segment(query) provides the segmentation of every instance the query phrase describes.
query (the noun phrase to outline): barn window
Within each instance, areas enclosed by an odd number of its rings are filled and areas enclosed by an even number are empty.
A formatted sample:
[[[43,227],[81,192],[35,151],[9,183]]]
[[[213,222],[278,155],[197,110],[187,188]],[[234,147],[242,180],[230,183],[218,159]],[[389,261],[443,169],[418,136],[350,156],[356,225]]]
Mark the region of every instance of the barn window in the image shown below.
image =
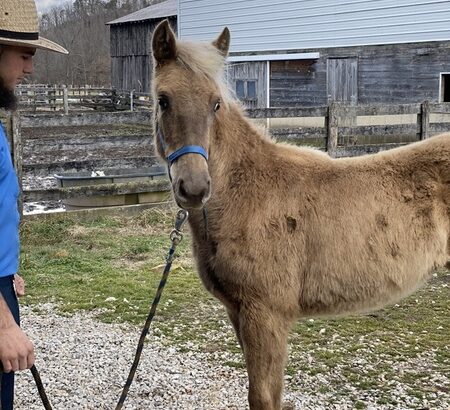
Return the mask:
[[[241,80],[237,80],[236,83],[236,94],[239,99],[244,99],[245,97],[245,81]]]
[[[250,99],[256,99],[256,82],[254,81],[248,81],[247,84],[247,98]]]
[[[441,102],[450,102],[450,73],[444,73],[442,74],[441,75]]]
[[[256,101],[257,97],[256,92],[256,80],[236,80],[236,94],[239,99],[245,101]]]

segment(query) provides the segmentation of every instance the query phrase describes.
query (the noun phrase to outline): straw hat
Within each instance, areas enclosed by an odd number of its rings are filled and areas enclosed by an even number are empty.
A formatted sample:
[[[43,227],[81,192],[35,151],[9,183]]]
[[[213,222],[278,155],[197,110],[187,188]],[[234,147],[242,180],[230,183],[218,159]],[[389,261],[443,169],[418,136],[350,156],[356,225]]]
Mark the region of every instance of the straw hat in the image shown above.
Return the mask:
[[[0,0],[0,44],[37,48],[47,50],[53,51],[64,54],[68,54],[67,50],[61,46],[51,41],[39,36],[38,19],[36,6],[34,0]]]

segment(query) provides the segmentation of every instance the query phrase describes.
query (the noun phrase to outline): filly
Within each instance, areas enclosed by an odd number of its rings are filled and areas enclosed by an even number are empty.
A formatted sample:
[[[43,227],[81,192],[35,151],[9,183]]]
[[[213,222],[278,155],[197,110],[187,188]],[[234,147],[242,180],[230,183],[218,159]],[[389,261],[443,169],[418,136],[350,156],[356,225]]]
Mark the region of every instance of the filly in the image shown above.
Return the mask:
[[[299,318],[347,314],[373,310],[395,302],[417,289],[429,276],[432,270],[447,263],[450,244],[450,134],[443,134],[425,141],[374,155],[348,159],[333,159],[320,151],[275,143],[247,119],[241,107],[229,94],[222,74],[231,36],[226,28],[212,44],[178,41],[166,20],[156,28],[152,39],[154,62],[153,90],[155,105],[154,124],[157,152],[168,162],[174,197],[179,206],[189,210],[194,252],[199,274],[206,288],[224,304],[243,350],[249,379],[249,402],[251,410],[280,410],[288,333],[294,320]]]

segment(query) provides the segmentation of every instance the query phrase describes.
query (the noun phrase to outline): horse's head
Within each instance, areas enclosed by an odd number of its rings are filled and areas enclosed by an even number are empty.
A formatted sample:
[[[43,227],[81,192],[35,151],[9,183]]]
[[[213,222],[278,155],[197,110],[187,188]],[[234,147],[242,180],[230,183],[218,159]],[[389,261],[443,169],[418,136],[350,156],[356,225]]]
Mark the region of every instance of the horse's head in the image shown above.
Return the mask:
[[[208,166],[208,157],[215,126],[224,96],[219,78],[228,52],[230,37],[227,27],[212,44],[196,44],[178,41],[166,20],[158,25],[154,32],[152,42],[154,62],[153,84],[154,116],[154,124],[157,151],[168,164],[175,200],[183,208],[201,208],[209,198],[211,190]]]

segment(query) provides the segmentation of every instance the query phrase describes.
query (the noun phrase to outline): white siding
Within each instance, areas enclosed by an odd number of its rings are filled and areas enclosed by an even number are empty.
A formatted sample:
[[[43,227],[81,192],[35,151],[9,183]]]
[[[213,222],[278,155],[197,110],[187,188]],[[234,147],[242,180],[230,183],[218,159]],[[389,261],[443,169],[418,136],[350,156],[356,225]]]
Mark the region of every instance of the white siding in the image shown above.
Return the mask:
[[[231,52],[285,51],[301,49],[429,41],[450,40],[450,0],[287,0],[178,0],[178,27],[180,37],[201,40],[212,40],[220,33],[224,26],[228,26],[231,32]]]

